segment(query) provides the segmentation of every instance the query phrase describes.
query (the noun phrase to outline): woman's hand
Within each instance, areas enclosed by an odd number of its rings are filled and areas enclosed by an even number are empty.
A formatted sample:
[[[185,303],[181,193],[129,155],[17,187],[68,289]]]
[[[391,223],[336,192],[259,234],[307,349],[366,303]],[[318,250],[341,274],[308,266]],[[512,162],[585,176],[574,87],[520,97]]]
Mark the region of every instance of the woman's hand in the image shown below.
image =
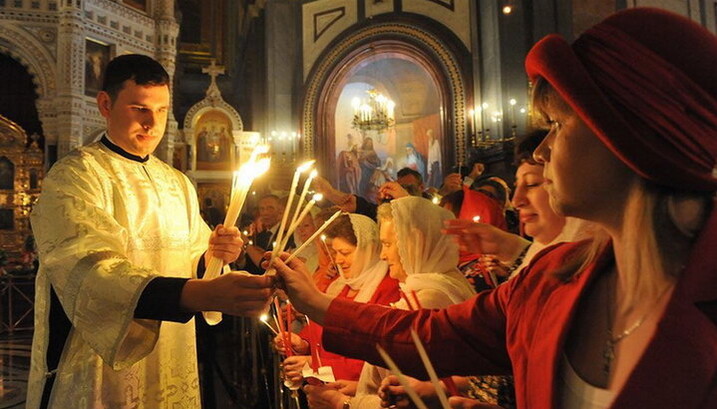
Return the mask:
[[[486,403],[481,402],[477,400],[461,397],[449,397],[449,404],[452,409],[503,409],[502,407],[497,405]]]
[[[284,378],[289,381],[295,384],[299,383],[303,380],[302,371],[307,363],[311,366],[311,357],[304,355],[294,355],[296,356],[287,357],[283,362]]]
[[[510,263],[530,242],[517,235],[510,233],[488,224],[472,222],[468,220],[452,219],[444,222],[445,226],[444,233],[454,235],[459,245],[461,250],[474,254],[488,254],[493,255],[502,262]]]
[[[339,385],[336,383],[329,383],[331,384],[319,385],[307,385],[303,387],[303,389],[307,396],[307,400],[311,409],[342,409],[344,402],[351,397],[338,391]]]
[[[324,316],[333,298],[322,293],[317,289],[310,274],[306,270],[305,265],[299,260],[295,258],[290,261],[288,265],[283,261],[289,257],[289,253],[283,253],[274,260],[273,267],[276,269],[279,280],[278,284],[288,295],[294,307],[299,311],[309,316],[316,323],[323,324]],[[268,261],[262,264],[264,268],[269,268]]]
[[[345,395],[351,396],[355,396],[357,388],[358,383],[357,381],[341,380],[337,380],[336,382],[330,383],[327,385],[335,386],[337,390]]]
[[[290,333],[290,337],[291,347],[293,351],[300,355],[310,355],[310,348],[309,343],[298,335],[294,333]],[[283,338],[281,335],[277,335],[274,339],[274,346],[277,351],[282,355],[286,355],[286,351]]]
[[[395,375],[391,375],[383,379],[378,391],[378,394],[381,399],[381,406],[385,408],[400,408],[415,409],[416,407]],[[430,408],[438,408],[442,407],[435,388],[430,381],[421,381],[413,378],[407,377],[409,384],[423,402]],[[446,394],[448,394],[442,382],[441,384]]]

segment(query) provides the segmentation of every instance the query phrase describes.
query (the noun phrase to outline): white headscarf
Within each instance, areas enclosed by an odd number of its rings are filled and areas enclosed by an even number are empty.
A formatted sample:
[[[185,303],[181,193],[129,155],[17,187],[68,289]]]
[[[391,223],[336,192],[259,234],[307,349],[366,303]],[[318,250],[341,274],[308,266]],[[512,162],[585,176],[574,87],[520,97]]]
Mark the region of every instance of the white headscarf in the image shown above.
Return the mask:
[[[451,237],[442,233],[444,220],[454,219],[453,213],[434,204],[428,200],[418,197],[409,196],[391,201],[391,208],[397,239],[398,252],[403,268],[407,275],[406,282],[401,285],[402,289],[417,292],[422,289],[429,289],[438,290],[446,294],[454,304],[468,299],[475,294],[474,289],[457,268],[458,260],[458,247]]]
[[[347,284],[353,290],[359,290],[353,301],[366,303],[371,299],[376,289],[386,275],[388,268],[387,263],[379,259],[380,253],[380,243],[378,235],[378,226],[373,220],[365,216],[356,214],[349,214],[348,216],[351,222],[357,243],[351,267],[353,277],[349,279],[342,274],[328,286],[326,293],[333,296],[339,294]]]

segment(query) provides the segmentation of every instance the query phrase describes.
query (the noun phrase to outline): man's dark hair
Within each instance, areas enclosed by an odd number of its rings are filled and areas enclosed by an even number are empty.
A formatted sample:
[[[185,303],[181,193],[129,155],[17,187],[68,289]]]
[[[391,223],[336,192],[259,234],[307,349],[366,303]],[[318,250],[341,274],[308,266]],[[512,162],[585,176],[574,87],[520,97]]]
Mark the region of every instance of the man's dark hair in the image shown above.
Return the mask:
[[[274,194],[269,193],[269,194],[262,195],[259,200],[260,201],[267,199],[271,199],[275,201],[280,205],[282,205],[282,199],[278,196]]]
[[[406,167],[401,169],[397,172],[397,177],[400,178],[406,176],[411,175],[415,177],[419,180],[419,184],[423,184],[423,179],[421,173],[417,172],[418,171]]]
[[[548,130],[537,129],[518,139],[514,149],[514,164],[516,167],[521,165],[522,163],[527,162],[535,166],[537,163],[533,158],[533,153],[548,134]]]
[[[125,81],[130,80],[134,81],[138,85],[148,85],[157,86],[169,84],[169,75],[160,63],[148,56],[136,54],[118,56],[109,62],[103,74],[102,91],[107,92],[113,102],[122,89]]]

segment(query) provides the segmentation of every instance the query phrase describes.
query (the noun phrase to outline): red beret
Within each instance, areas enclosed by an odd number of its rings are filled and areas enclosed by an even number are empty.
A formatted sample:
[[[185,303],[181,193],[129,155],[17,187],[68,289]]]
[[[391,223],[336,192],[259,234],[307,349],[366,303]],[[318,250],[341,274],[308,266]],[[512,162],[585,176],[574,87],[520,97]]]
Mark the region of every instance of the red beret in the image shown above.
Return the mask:
[[[675,188],[702,191],[717,191],[717,176],[714,171],[717,154],[717,37],[699,25],[681,16],[660,9],[634,8],[614,14],[588,30],[571,45],[558,35],[549,35],[537,43],[528,54],[525,68],[531,80],[543,77],[575,111],[613,153],[639,175],[658,184]]]

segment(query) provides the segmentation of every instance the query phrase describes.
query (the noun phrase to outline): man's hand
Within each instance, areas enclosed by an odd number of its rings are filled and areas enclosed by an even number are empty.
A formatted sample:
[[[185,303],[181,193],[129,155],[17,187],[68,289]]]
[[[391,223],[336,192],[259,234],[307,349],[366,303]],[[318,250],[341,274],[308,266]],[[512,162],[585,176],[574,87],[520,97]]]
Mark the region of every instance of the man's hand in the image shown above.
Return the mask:
[[[441,188],[439,193],[444,196],[457,191],[462,190],[463,186],[463,182],[461,174],[456,173],[451,173],[444,178],[443,184]]]
[[[379,189],[379,200],[388,199],[397,199],[403,197],[409,196],[409,192],[405,189],[397,182],[385,182]]]
[[[476,179],[481,175],[482,175],[485,170],[485,165],[482,163],[475,163],[469,175],[468,175],[471,179],[475,180]]]
[[[243,272],[229,272],[211,280],[191,279],[187,281],[181,293],[180,304],[185,311],[195,312],[204,311],[219,311],[227,314],[241,316],[259,316],[267,309],[274,292],[275,277],[265,276],[256,276]]]
[[[216,257],[222,260],[225,265],[235,261],[240,255],[244,243],[241,237],[241,233],[238,228],[234,226],[227,228],[220,224],[217,225],[209,239],[209,246],[205,254],[205,262],[207,266],[212,257]]]

